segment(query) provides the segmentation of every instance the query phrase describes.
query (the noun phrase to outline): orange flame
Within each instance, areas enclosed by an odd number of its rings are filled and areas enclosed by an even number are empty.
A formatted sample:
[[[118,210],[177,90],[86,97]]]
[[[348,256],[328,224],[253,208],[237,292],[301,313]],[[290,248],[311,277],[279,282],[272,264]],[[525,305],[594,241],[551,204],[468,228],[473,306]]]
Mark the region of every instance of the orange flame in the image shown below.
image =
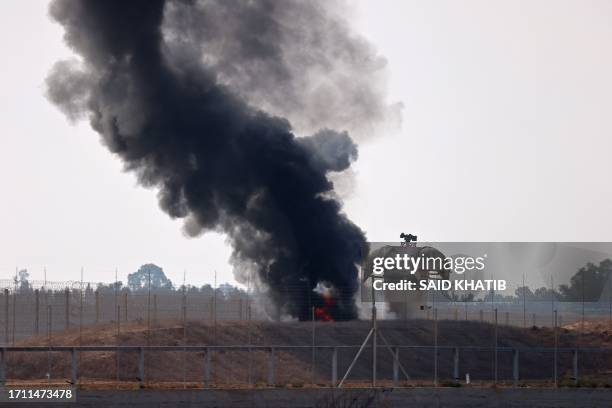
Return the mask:
[[[334,300],[331,293],[327,291],[320,294],[323,300],[324,306],[320,307],[315,307],[314,313],[317,320],[326,321],[333,321],[333,317],[331,315],[328,310],[329,307],[333,306]]]
[[[333,321],[332,317],[325,308],[321,307],[315,307],[315,316],[317,320],[328,321]]]

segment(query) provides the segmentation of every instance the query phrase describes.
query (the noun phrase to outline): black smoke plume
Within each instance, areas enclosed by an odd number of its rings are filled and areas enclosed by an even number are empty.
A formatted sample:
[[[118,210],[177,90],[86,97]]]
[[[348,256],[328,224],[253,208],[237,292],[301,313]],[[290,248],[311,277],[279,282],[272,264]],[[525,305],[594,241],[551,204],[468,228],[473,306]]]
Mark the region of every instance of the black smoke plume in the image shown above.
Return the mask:
[[[195,60],[215,73],[217,82],[231,88],[232,92],[263,111],[288,119],[298,135],[315,134],[320,128],[345,129],[357,140],[367,140],[369,136],[391,130],[399,125],[401,103],[386,103],[386,59],[378,54],[371,44],[352,30],[346,20],[353,13],[344,0],[243,0],[200,0],[194,3],[170,2],[166,7],[162,32],[166,43],[166,58],[173,65],[180,66]]]
[[[263,283],[278,312],[303,319],[310,318],[310,306],[324,306],[334,319],[349,319],[357,317],[353,296],[357,288],[357,268],[365,238],[363,232],[342,213],[340,204],[334,197],[328,173],[344,171],[357,156],[357,150],[347,133],[324,129],[309,137],[296,138],[288,120],[252,107],[245,97],[223,81],[223,64],[206,64],[168,50],[169,43],[186,43],[180,31],[167,32],[163,19],[172,11],[206,13],[207,2],[166,2],[161,0],[121,1],[115,0],[93,1],[56,0],[51,4],[50,15],[64,27],[66,43],[81,57],[79,61],[57,63],[48,79],[48,97],[72,119],[87,116],[93,129],[100,134],[104,145],[123,160],[126,170],[134,172],[142,185],[158,189],[160,207],[173,218],[186,218],[186,229],[192,236],[207,230],[223,231],[228,236],[233,248],[232,258],[238,279],[245,281],[244,270],[256,271],[259,282]],[[241,27],[240,38],[254,40],[241,45],[241,65],[249,66],[248,51],[275,55],[274,32],[266,34],[269,42],[257,42],[257,34],[268,27],[265,19],[258,22],[250,19],[250,25]],[[212,2],[228,10],[247,12],[252,2]],[[207,48],[207,35],[196,38],[200,47]],[[260,2],[271,11],[278,2]],[[215,37],[208,42],[218,45],[224,42]],[[312,290],[323,285],[331,291]],[[254,72],[240,78],[255,78]],[[203,26],[200,33],[210,35]],[[330,292],[334,302],[327,300]],[[269,77],[262,73],[262,81]]]

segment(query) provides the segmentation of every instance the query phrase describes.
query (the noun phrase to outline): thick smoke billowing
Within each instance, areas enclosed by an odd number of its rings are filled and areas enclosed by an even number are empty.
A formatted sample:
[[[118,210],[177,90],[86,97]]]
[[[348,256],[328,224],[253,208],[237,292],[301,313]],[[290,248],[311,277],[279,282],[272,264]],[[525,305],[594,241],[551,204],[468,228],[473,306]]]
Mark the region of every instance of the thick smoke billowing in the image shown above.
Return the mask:
[[[386,60],[377,54],[370,44],[351,30],[344,18],[353,11],[343,1],[321,0],[261,0],[255,1],[201,0],[195,3],[172,2],[167,6],[162,33],[168,46],[167,59],[177,67],[189,60],[197,60],[215,73],[218,82],[227,86],[235,93],[260,109],[288,119],[299,135],[312,134],[324,127],[349,131],[352,137],[362,140],[375,133],[399,126],[401,103],[386,103]]]
[[[296,138],[288,120],[268,112],[282,113],[282,101],[271,102],[276,97],[298,105],[284,111],[299,109],[299,87],[291,88],[296,70],[284,59],[286,51],[307,21],[309,37],[304,49],[304,69],[335,60],[306,50],[317,45],[317,28],[323,36],[335,31],[344,42],[337,51],[360,56],[371,55],[362,40],[351,40],[345,27],[327,17],[316,3],[283,1],[241,2],[234,1],[172,2],[158,0],[93,2],[57,0],[52,3],[51,14],[65,29],[65,39],[82,60],[57,63],[48,79],[48,97],[73,120],[86,115],[108,149],[118,155],[143,185],[158,189],[160,207],[172,217],[186,219],[186,231],[194,236],[208,229],[226,232],[232,245],[237,279],[246,282],[246,271],[254,271],[279,312],[303,319],[310,317],[308,298],[313,306],[324,304],[316,285],[331,287],[335,302],[324,302],[334,319],[347,319],[356,317],[353,295],[357,287],[357,266],[365,239],[362,231],[341,212],[341,204],[333,198],[329,172],[343,172],[357,156],[357,150],[347,133],[323,128],[311,137]],[[385,109],[375,94],[369,95],[365,86],[353,92],[362,92],[361,108],[377,116]],[[336,97],[335,101],[349,101],[354,95]],[[288,59],[300,57],[300,51],[296,48]],[[282,28],[295,20],[295,29]],[[263,88],[271,89],[266,97]]]

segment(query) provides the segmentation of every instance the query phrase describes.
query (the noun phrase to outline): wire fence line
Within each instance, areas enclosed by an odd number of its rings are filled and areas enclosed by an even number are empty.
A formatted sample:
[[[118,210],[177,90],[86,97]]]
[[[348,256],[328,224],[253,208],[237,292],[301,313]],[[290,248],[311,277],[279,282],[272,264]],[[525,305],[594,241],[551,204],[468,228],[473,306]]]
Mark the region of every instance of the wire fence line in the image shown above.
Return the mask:
[[[206,287],[201,288],[187,287],[177,290],[158,289],[133,291],[128,288],[74,281],[56,282],[32,282],[26,288],[10,280],[0,280],[0,344],[14,345],[14,341],[32,336],[52,333],[72,328],[107,323],[138,323],[150,325],[165,320],[214,322],[219,321],[270,321],[270,314],[260,306],[268,300],[264,295],[236,288],[229,290]],[[495,309],[499,325],[523,327],[552,327],[561,326],[593,320],[606,321],[612,330],[612,308],[608,301],[590,302],[568,302],[522,301],[512,302],[485,302],[481,301],[459,302],[438,302],[421,305],[410,304],[411,312],[399,319],[381,303],[379,318],[393,320],[413,318],[432,320],[434,307],[440,320],[493,322]],[[309,309],[313,308],[302,288],[287,288],[287,297]],[[363,310],[362,317],[367,320],[371,302],[361,302],[357,301],[357,306]]]
[[[256,385],[293,384],[337,385],[339,377],[347,370],[359,346],[354,344],[354,336],[342,344],[329,343],[329,331],[335,331],[335,342],[345,329],[341,324],[316,322],[314,309],[312,325],[308,326],[299,346],[281,344],[296,333],[282,333],[272,328],[265,333],[252,325],[270,321],[270,316],[254,305],[265,300],[250,291],[188,288],[177,290],[138,290],[77,282],[48,282],[23,288],[8,280],[9,285],[0,291],[1,379],[41,379],[77,382],[96,381],[132,382],[142,386],[146,382],[170,382],[197,387],[230,384]],[[578,367],[595,376],[612,371],[612,350],[605,347],[588,347],[579,340],[558,347],[557,339],[560,326],[580,322],[583,334],[585,320],[597,319],[612,325],[607,302],[570,303],[528,302],[437,302],[412,306],[412,316],[403,316],[411,326],[417,318],[421,325],[431,325],[435,338],[425,340],[431,344],[419,346],[401,344],[402,337],[397,337],[390,345],[377,345],[380,377],[383,384],[422,384],[444,385],[444,381],[457,381],[467,373],[472,380],[516,384],[520,380],[543,381],[549,384],[578,384]],[[443,321],[456,325],[446,331],[462,332],[464,322],[489,323],[494,330],[487,345],[443,344],[438,341],[438,324]],[[520,348],[503,345],[509,335],[497,333],[507,327],[553,327],[555,344]],[[116,328],[115,345],[96,346],[81,342],[81,329],[109,324]],[[367,356],[355,362],[355,381],[367,384],[373,357]],[[217,322],[246,322],[241,336],[221,332],[217,341]],[[382,321],[405,328],[403,320],[386,310],[383,302],[377,302]],[[179,322],[170,327],[173,336],[149,338],[152,330],[164,327],[164,322]],[[67,346],[59,333],[71,329],[78,340]],[[371,303],[357,303],[363,310],[361,323],[368,324]],[[112,368],[101,369],[104,352],[114,353]],[[290,296],[304,296],[301,288],[288,288]],[[192,339],[199,331],[205,330],[206,341]],[[19,346],[16,342],[27,339],[36,346]],[[409,367],[410,378],[406,378],[398,367]],[[134,334],[134,339],[120,337],[123,332]]]
[[[83,326],[106,323],[148,322],[153,323],[163,320],[181,319],[209,321],[216,320],[243,320],[263,318],[256,309],[251,308],[250,300],[246,294],[235,294],[228,296],[200,293],[188,293],[163,291],[148,293],[134,293],[126,290],[114,293],[66,288],[62,290],[35,290],[24,292],[4,289],[0,295],[2,330],[4,344],[14,343],[16,339]]]
[[[111,380],[98,371],[93,375],[90,367],[79,364],[79,355],[109,352],[128,357],[121,373],[117,371],[116,381],[137,383],[141,389],[148,383],[177,381],[190,388],[219,386],[228,383],[235,385],[285,386],[289,385],[301,387],[309,383],[307,373],[288,370],[283,365],[290,355],[297,356],[315,350],[326,359],[318,361],[319,375],[310,379],[310,385],[338,387],[343,385],[339,377],[347,369],[350,359],[340,357],[356,350],[359,345],[321,346],[246,345],[242,346],[61,346],[39,347],[0,347],[0,386],[11,380],[10,357],[14,359],[22,354],[53,355],[56,379],[62,379],[74,385],[85,384],[89,381]],[[579,355],[583,366],[589,367],[589,360],[607,358],[612,354],[612,348],[562,348],[536,347],[528,348],[469,346],[427,346],[390,345],[376,347],[381,354],[387,346],[393,351],[391,358],[383,359],[377,370],[384,375],[378,385],[405,386],[412,384],[433,385],[457,386],[461,372],[472,372],[472,382],[492,382],[496,384],[517,386],[539,380],[541,384],[550,383],[555,386],[580,384]],[[236,355],[256,360],[260,367],[256,376],[242,372],[221,376],[215,375],[214,356],[236,363]],[[189,355],[190,366],[181,379],[165,372],[160,377],[160,371],[146,362],[154,359],[159,365],[160,355]],[[427,378],[417,374],[413,377],[403,369],[402,363],[410,367],[409,355],[437,354],[441,358]],[[496,364],[492,373],[484,373],[472,363],[478,353],[488,356],[494,352]],[[552,355],[554,362],[553,377],[541,370],[533,370],[534,353],[536,361],[549,363]],[[522,361],[528,362],[528,370],[522,369]],[[468,385],[471,379],[468,373],[464,379]],[[44,376],[34,377],[28,380],[41,380]],[[46,374],[48,380],[51,373],[50,367]],[[58,361],[65,366],[58,369]],[[364,384],[363,377],[356,384]],[[557,373],[565,373],[569,374],[563,377]]]

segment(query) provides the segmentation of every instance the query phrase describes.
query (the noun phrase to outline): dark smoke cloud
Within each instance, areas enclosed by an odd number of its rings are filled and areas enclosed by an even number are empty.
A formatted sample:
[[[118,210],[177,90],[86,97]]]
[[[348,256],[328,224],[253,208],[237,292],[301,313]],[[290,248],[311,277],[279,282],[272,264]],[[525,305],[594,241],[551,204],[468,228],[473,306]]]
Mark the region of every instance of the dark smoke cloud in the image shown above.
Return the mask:
[[[174,2],[167,7],[163,28],[169,62],[181,66],[187,60],[196,60],[215,72],[216,80],[253,105],[272,114],[287,118],[299,134],[311,134],[323,127],[348,130],[354,138],[363,139],[376,133],[383,133],[399,126],[401,104],[386,102],[386,60],[377,54],[373,46],[350,29],[344,17],[351,11],[343,2],[327,0],[268,0],[252,1],[220,0],[203,0],[192,4]]]
[[[246,282],[246,271],[255,271],[278,311],[306,320],[310,314],[308,299],[316,306],[324,302],[313,288],[323,285],[331,288],[336,300],[328,308],[334,319],[348,319],[357,316],[353,296],[357,287],[357,267],[365,239],[363,232],[342,213],[340,203],[332,198],[333,186],[328,177],[330,173],[344,171],[357,156],[357,149],[347,133],[324,129],[309,137],[296,138],[288,120],[252,107],[258,97],[245,98],[243,91],[250,81],[253,88],[263,89],[255,81],[271,87],[280,80],[286,88],[295,72],[282,62],[284,50],[293,39],[285,37],[288,30],[273,23],[280,12],[286,25],[295,19],[300,27],[310,20],[309,33],[314,36],[320,23],[323,35],[333,28],[325,26],[330,20],[309,13],[322,11],[314,6],[291,2],[177,2],[168,4],[160,0],[86,2],[82,1],[56,0],[51,4],[50,13],[65,29],[65,39],[81,60],[56,63],[47,81],[49,98],[72,119],[87,117],[107,148],[123,160],[126,170],[134,172],[142,185],[158,189],[160,207],[172,217],[186,219],[186,231],[194,236],[208,229],[226,233],[233,247],[232,259],[238,280]],[[212,65],[193,57],[210,48],[221,58]],[[223,38],[224,12],[244,22],[233,21],[229,38]],[[285,89],[270,98],[288,95],[288,103],[296,103],[298,97]],[[325,64],[325,56],[305,52],[304,58],[322,59],[312,65]],[[194,19],[181,31],[177,22]],[[244,75],[233,74],[246,66]],[[359,40],[354,46],[357,50],[364,46]],[[352,44],[347,37],[343,46]]]

